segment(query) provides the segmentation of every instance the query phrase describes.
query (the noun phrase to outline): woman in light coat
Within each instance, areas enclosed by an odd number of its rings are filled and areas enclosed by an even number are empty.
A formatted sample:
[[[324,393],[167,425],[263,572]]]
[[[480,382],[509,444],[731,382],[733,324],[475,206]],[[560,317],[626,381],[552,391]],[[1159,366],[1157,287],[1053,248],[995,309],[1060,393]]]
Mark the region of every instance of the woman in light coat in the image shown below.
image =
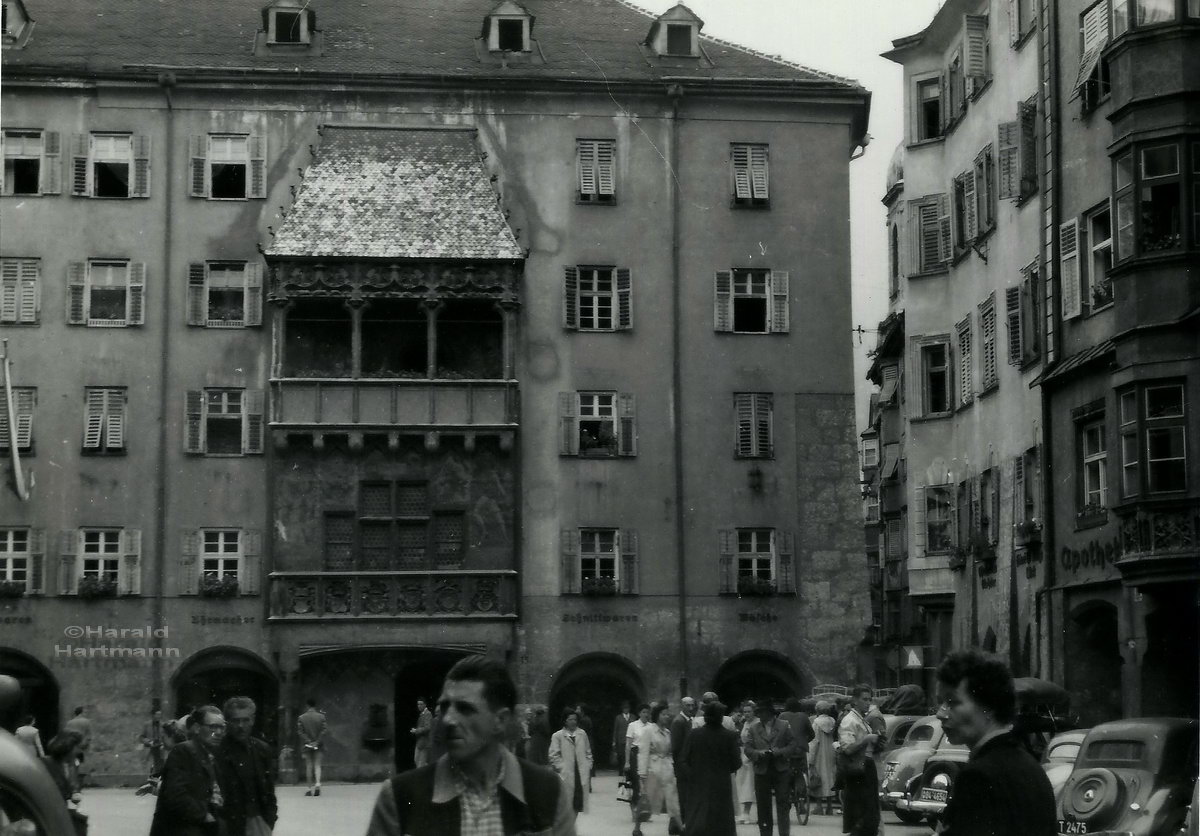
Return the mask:
[[[590,779],[592,771],[593,757],[588,736],[578,725],[578,713],[569,708],[564,715],[563,727],[551,736],[548,753],[549,764],[559,775],[572,799],[572,808],[576,814],[587,811],[589,807]]]
[[[638,772],[643,790],[649,801],[650,814],[664,811],[669,815],[668,834],[679,834],[683,832],[682,819],[675,775],[669,726],[671,717],[665,706],[660,704],[651,711],[651,723],[643,729],[639,743]]]
[[[756,819],[751,818],[751,806],[755,802],[753,766],[745,753],[743,744],[741,748],[741,765],[734,777],[736,795],[736,799],[741,802],[742,808],[741,814],[737,821],[738,825],[755,823]],[[744,744],[747,739],[746,734],[750,723],[754,721],[755,703],[747,699],[743,704],[736,722],[740,740]]]
[[[823,700],[816,703],[816,712],[812,720],[814,737],[809,746],[809,793],[817,808],[823,804],[825,814],[830,816],[835,798],[834,785],[836,774],[834,744],[836,740],[836,721],[832,714],[834,709],[832,704]]]

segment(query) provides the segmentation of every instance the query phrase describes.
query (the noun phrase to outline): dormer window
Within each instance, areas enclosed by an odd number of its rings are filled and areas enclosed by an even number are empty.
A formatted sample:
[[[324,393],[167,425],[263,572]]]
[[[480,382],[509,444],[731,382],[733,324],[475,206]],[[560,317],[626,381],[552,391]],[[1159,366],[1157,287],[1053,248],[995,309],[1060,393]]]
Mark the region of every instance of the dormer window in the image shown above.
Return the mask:
[[[263,24],[267,45],[288,46],[306,46],[312,43],[315,27],[315,13],[299,0],[279,0],[263,9]]]
[[[531,51],[531,34],[533,18],[524,8],[511,0],[505,0],[493,9],[485,20],[484,37],[489,52],[516,53],[523,53]]]
[[[699,34],[704,22],[681,2],[655,19],[645,43],[659,56],[688,58],[700,56]]]

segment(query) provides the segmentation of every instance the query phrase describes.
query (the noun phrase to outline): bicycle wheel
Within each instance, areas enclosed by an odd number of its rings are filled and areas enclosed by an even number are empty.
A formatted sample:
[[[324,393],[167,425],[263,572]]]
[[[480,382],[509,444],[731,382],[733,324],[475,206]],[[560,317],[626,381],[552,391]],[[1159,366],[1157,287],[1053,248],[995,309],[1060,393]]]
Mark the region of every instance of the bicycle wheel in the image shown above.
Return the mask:
[[[797,777],[795,790],[796,796],[794,800],[799,825],[806,825],[809,820],[809,795],[806,775],[802,774]]]

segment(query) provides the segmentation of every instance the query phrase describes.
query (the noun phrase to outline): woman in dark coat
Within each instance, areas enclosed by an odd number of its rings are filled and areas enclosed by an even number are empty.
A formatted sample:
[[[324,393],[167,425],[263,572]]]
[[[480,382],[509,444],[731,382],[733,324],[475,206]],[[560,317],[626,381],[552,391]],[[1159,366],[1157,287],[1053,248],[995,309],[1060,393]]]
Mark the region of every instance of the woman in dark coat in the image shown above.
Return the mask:
[[[735,809],[731,776],[741,765],[741,752],[737,733],[721,727],[726,707],[715,701],[706,705],[703,712],[704,724],[686,736],[679,762],[683,778],[689,786],[684,813],[687,836],[736,836]]]
[[[526,748],[526,759],[532,763],[545,766],[549,765],[548,753],[550,742],[551,733],[548,722],[545,708],[540,707],[535,710],[534,717],[529,726],[529,737]]]
[[[68,812],[78,836],[84,836],[88,829],[88,819],[70,804],[78,804],[81,799],[80,791],[81,785],[78,771],[77,762],[82,750],[83,734],[74,730],[64,730],[55,736],[46,746],[46,754],[42,760],[54,781],[67,806]]]

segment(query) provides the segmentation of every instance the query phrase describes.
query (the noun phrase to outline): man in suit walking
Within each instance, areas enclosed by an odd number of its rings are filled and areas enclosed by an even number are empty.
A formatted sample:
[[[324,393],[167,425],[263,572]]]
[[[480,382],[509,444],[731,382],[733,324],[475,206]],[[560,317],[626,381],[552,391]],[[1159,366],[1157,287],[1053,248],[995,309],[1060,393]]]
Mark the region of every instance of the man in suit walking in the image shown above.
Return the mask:
[[[433,716],[423,699],[418,699],[416,704],[418,713],[417,724],[409,731],[415,736],[414,759],[415,767],[419,768],[429,762],[429,755],[431,744],[431,735],[433,728]]]
[[[687,780],[682,771],[679,760],[688,735],[692,729],[692,721],[696,711],[696,703],[693,697],[685,696],[681,699],[681,710],[672,720],[670,726],[670,735],[672,755],[674,759],[674,769],[681,810],[686,809],[688,802],[687,796],[688,792]]]
[[[1015,737],[1012,724],[1017,706],[1012,676],[1004,663],[975,649],[950,653],[939,666],[940,703],[936,714],[950,743],[966,745],[970,751],[968,763],[958,772],[952,795],[943,814],[939,831],[954,836],[1051,836],[1058,832],[1054,794],[1045,772]]]
[[[226,722],[220,709],[209,704],[196,709],[188,718],[191,739],[174,747],[166,759],[149,836],[218,836],[228,832],[225,809],[225,799],[232,782],[223,759],[216,756],[226,730]]]
[[[774,798],[774,809],[777,816],[780,836],[788,836],[790,832],[789,810],[791,802],[790,786],[791,762],[797,742],[787,722],[779,718],[775,707],[770,699],[764,698],[756,706],[756,720],[750,725],[745,737],[744,751],[754,768],[754,783],[760,836],[771,836],[774,824],[772,813],[772,794]]]
[[[624,780],[625,762],[625,739],[629,724],[633,719],[628,701],[621,701],[621,711],[614,718],[613,722],[612,745],[612,758],[618,774],[619,780]]]

